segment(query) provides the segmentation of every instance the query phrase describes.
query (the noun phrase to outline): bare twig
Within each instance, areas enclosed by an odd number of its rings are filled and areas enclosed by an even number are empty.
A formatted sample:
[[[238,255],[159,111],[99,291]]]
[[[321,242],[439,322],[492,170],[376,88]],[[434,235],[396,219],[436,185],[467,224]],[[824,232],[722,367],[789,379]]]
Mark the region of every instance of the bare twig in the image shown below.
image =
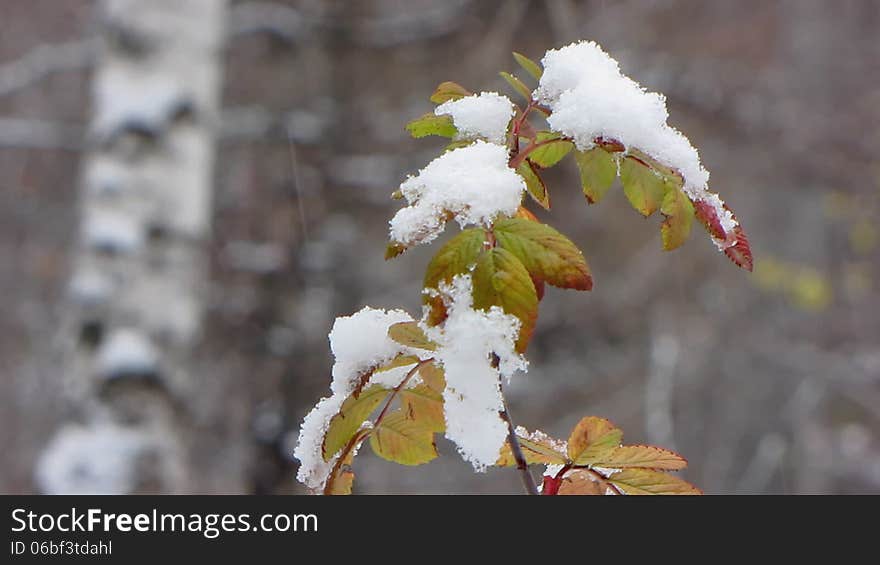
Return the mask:
[[[506,422],[508,429],[508,441],[521,478],[522,482],[527,494],[532,495],[539,495],[534,478],[530,472],[517,437],[514,425],[502,392],[502,401],[505,408],[499,412],[500,417]]]

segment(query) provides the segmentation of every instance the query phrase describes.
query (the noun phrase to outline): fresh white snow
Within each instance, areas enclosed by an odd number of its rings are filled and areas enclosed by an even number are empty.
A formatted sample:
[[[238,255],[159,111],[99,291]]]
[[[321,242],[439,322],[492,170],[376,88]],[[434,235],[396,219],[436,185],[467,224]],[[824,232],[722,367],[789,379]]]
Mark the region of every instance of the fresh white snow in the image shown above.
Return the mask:
[[[393,241],[408,245],[432,241],[443,231],[447,212],[452,214],[461,227],[469,225],[488,226],[498,217],[513,215],[519,207],[525,186],[523,179],[512,169],[508,167],[508,153],[506,147],[480,140],[471,145],[447,152],[433,160],[415,176],[411,176],[401,184],[400,189],[410,206],[400,209],[390,222],[390,236]]]
[[[496,462],[507,435],[507,426],[498,413],[504,408],[500,387],[500,375],[508,379],[518,370],[527,371],[527,361],[513,349],[521,323],[516,317],[506,314],[496,306],[487,312],[474,310],[472,306],[472,283],[470,275],[459,275],[454,278],[451,285],[444,285],[439,291],[448,297],[448,317],[442,328],[427,328],[428,335],[440,345],[435,355],[443,364],[447,385],[444,395],[446,426],[446,437],[455,443],[462,457],[480,471]],[[490,356],[494,352],[501,360],[497,369],[492,367]]]
[[[684,179],[684,190],[693,201],[705,201],[716,213],[725,231],[729,235],[737,223],[718,196],[707,189],[709,173],[702,165],[697,151],[684,135],[667,124],[668,112],[663,94],[649,92],[636,82],[621,73],[617,62],[593,42],[582,41],[557,49],[547,51],[542,61],[544,71],[534,97],[553,111],[547,122],[552,129],[572,138],[580,150],[591,148],[598,137],[621,142],[627,149],[635,148],[644,152],[662,164],[677,170]],[[736,243],[736,237],[723,240],[712,238],[721,249]]]
[[[455,100],[450,100],[438,106],[435,110],[436,115],[452,115],[453,122],[459,133],[459,138],[467,138],[480,137],[492,143],[504,145],[509,123],[515,112],[515,107],[510,99],[495,92],[483,92],[477,95],[468,96]]]
[[[415,350],[396,343],[387,336],[389,327],[395,323],[412,321],[411,316],[402,310],[388,311],[366,307],[352,315],[337,318],[329,335],[330,347],[335,357],[335,363],[332,370],[331,395],[322,399],[305,418],[301,426],[298,442],[293,454],[301,462],[297,478],[312,489],[322,489],[335,460],[335,456],[328,462],[324,461],[322,451],[323,439],[331,420],[339,411],[343,403],[355,387],[359,378],[369,370],[388,362],[401,353],[411,353]],[[373,377],[370,382],[394,386],[401,381],[408,367],[393,369]]]

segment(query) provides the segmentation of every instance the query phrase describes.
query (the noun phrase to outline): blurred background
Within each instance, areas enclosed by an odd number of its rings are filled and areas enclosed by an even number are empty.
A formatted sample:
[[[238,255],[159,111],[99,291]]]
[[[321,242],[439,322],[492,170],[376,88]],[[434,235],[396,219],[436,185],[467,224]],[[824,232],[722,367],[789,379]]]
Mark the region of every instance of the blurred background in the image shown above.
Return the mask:
[[[548,175],[554,210],[540,215],[582,246],[596,281],[592,294],[548,289],[530,352],[531,370],[509,387],[511,411],[516,423],[563,437],[584,414],[601,415],[625,429],[628,443],[650,442],[678,450],[691,461],[684,477],[711,493],[880,493],[880,232],[880,40],[880,3],[872,0],[707,1],[703,0],[371,0],[357,1],[2,0],[3,32],[0,36],[0,332],[0,492],[303,493],[292,454],[302,417],[328,389],[331,359],[326,336],[334,318],[369,305],[418,311],[422,272],[437,244],[384,263],[387,222],[399,205],[388,197],[402,179],[427,163],[444,146],[441,139],[410,140],[405,122],[432,109],[428,97],[438,82],[452,79],[473,90],[508,91],[497,71],[515,71],[512,49],[539,60],[545,50],[579,39],[597,40],[639,83],[667,94],[672,124],[689,136],[712,174],[711,187],[727,200],[749,235],[757,265],[752,275],[733,266],[698,228],[684,247],[662,253],[657,218],[641,220],[617,189],[595,208],[585,204],[572,162],[564,162]],[[423,467],[405,468],[379,460],[365,449],[355,463],[357,493],[516,493],[521,487],[511,470],[475,474],[443,439],[440,458]]]

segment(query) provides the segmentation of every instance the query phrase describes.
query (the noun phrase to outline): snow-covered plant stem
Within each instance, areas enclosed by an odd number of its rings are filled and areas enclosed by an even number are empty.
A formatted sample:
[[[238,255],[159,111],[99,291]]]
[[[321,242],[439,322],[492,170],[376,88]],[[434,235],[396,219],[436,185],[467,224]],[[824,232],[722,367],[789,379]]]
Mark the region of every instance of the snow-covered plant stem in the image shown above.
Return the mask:
[[[546,285],[581,291],[592,290],[592,274],[580,249],[557,230],[539,221],[523,203],[526,193],[534,204],[550,210],[550,195],[540,173],[572,154],[587,202],[598,203],[619,177],[630,204],[646,217],[660,210],[663,249],[675,249],[688,238],[694,217],[702,223],[716,247],[739,266],[751,271],[752,259],[748,241],[736,217],[716,194],[708,191],[708,175],[689,139],[668,125],[663,95],[650,93],[621,73],[616,62],[594,43],[580,42],[546,53],[540,65],[517,53],[513,57],[538,84],[533,90],[511,73],[500,74],[526,101],[522,108],[495,92],[472,93],[456,83],[442,82],[431,97],[437,109],[407,124],[407,130],[417,139],[431,134],[452,138],[446,150],[418,173],[406,179],[392,197],[407,201],[391,220],[386,259],[397,257],[413,246],[434,241],[454,219],[462,231],[443,245],[426,268],[422,316],[418,321],[405,312],[364,309],[349,317],[337,318],[329,337],[335,358],[330,393],[305,417],[295,455],[302,462],[297,477],[316,493],[350,494],[353,483],[352,459],[365,440],[379,457],[405,465],[420,465],[438,456],[434,434],[443,433],[478,472],[489,466],[517,467],[527,494],[539,494],[528,465],[546,465],[541,494],[697,494],[699,490],[669,472],[684,468],[687,462],[678,454],[653,446],[622,446],[622,431],[603,418],[583,417],[564,442],[514,425],[501,389],[516,373],[527,371],[526,353]],[[529,118],[542,114],[547,128],[539,129]]]

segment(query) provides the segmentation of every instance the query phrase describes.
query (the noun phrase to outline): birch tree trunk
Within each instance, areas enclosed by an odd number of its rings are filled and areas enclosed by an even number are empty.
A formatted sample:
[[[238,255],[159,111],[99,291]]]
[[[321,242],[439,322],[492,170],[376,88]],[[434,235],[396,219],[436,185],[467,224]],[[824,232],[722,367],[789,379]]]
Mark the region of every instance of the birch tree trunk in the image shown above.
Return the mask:
[[[173,493],[198,491],[198,474],[190,455],[195,441],[191,401],[210,381],[193,379],[193,351],[201,332],[201,318],[207,294],[207,246],[210,236],[210,215],[226,0],[107,0],[103,5],[104,48],[95,73],[89,151],[84,158],[81,177],[81,233],[75,246],[68,312],[61,330],[67,343],[62,373],[72,400],[71,419],[50,442],[36,469],[36,483],[42,492],[158,492]]]

